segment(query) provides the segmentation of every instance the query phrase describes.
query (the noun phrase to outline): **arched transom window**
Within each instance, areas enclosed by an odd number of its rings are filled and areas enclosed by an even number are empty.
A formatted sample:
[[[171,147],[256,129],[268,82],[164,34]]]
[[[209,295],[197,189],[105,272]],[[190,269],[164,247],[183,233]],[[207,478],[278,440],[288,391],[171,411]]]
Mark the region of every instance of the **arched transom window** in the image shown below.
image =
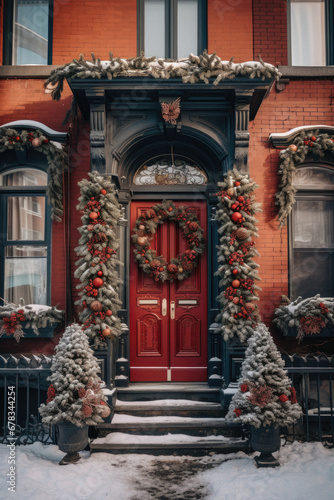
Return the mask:
[[[169,157],[159,157],[150,160],[140,167],[134,177],[134,184],[138,186],[151,185],[207,185],[207,176],[196,164],[184,158],[179,157],[175,158]]]

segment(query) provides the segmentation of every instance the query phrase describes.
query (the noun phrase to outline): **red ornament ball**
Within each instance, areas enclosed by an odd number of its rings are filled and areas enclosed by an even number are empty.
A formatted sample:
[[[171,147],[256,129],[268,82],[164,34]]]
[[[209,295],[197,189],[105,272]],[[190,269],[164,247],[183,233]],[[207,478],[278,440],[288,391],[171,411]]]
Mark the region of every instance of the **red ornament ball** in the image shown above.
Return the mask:
[[[244,197],[240,195],[240,196],[237,197],[237,202],[238,200],[241,204],[242,203],[246,200],[245,199]]]
[[[100,277],[98,277],[93,280],[93,286],[96,288],[98,288],[102,286],[104,282],[103,281]]]
[[[236,279],[232,281],[232,287],[235,288],[239,288],[240,284],[240,281]]]
[[[105,314],[107,315],[105,316],[111,316],[112,315],[112,311],[109,309],[108,309]]]
[[[145,226],[142,224],[140,225],[139,226],[139,230],[143,230],[141,231],[145,230]]]
[[[173,210],[173,208],[172,207],[168,207],[168,212],[174,211]]]
[[[235,181],[234,185],[237,187],[240,186],[241,182],[240,184],[240,181]]]
[[[106,195],[107,193],[108,192],[104,189],[103,189],[99,192],[103,195]]]
[[[189,225],[189,229],[192,231],[196,231],[198,228],[199,227],[197,222],[191,222]]]
[[[102,335],[107,338],[111,336],[111,330],[108,328],[104,328],[106,329],[102,330]]]
[[[159,270],[161,272],[165,269],[162,267],[160,267]]]
[[[239,304],[240,300],[239,297],[234,297],[232,301],[235,305]]]
[[[238,204],[234,203],[233,203],[231,207],[232,210],[236,210],[238,208]]]
[[[250,313],[254,312],[255,308],[255,305],[251,302],[248,303],[247,304],[246,302],[245,307],[248,313]]]
[[[287,396],[284,394],[283,394],[279,396],[279,400],[284,403],[288,401],[289,400],[288,396]]]
[[[167,268],[168,272],[172,274],[177,273],[178,270],[177,265],[173,264],[169,264]]]
[[[242,216],[240,212],[234,212],[231,217],[231,218],[233,222],[237,222],[241,220]]]
[[[97,275],[100,277],[104,276],[103,275],[103,272],[102,271],[98,271]]]
[[[94,227],[92,224],[90,224],[87,226],[87,230],[90,232],[93,231]]]
[[[16,138],[15,138],[17,142],[20,141],[20,136],[16,136]]]
[[[311,139],[312,141],[316,141],[316,137],[314,136],[312,136]]]
[[[178,270],[179,273],[183,273],[184,269],[181,267],[179,267]]]
[[[93,220],[97,219],[98,218],[98,214],[96,212],[92,212],[89,214],[89,218]]]
[[[249,236],[249,232],[245,228],[241,227],[239,228],[238,228],[236,232],[236,236],[239,240],[243,240],[247,238]]]
[[[96,300],[92,302],[90,306],[91,310],[95,312],[100,312],[102,309],[102,303],[100,301]]]
[[[37,148],[38,147],[42,146],[40,145],[42,144],[40,139],[38,138],[34,138],[31,143],[32,143],[32,146]]]
[[[244,393],[248,391],[248,385],[246,384],[241,384],[240,389],[240,391]]]
[[[230,188],[228,188],[226,192],[228,195],[229,196],[231,196],[231,198],[234,194],[234,190],[231,186]]]
[[[146,244],[147,240],[147,239],[148,238],[144,237],[140,236],[142,237],[138,237],[137,241],[138,245],[143,246]]]
[[[296,152],[298,148],[297,147],[295,144],[290,144],[292,145],[289,145],[288,149],[293,152]]]
[[[233,275],[237,275],[239,271],[237,270],[239,269],[233,269],[232,272]]]

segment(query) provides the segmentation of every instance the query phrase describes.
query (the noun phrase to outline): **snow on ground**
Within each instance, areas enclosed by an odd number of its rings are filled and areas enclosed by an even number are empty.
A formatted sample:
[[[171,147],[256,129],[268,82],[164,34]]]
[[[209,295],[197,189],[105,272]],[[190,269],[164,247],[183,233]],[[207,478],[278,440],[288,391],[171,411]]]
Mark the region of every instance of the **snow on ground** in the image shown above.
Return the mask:
[[[112,420],[112,424],[127,423],[141,423],[145,424],[150,423],[206,423],[216,422],[217,423],[226,422],[225,418],[197,418],[191,417],[169,416],[165,416],[145,417],[123,414],[119,414],[115,413]]]
[[[217,403],[202,401],[198,401],[187,399],[166,399],[160,400],[138,401],[125,401],[116,399],[116,405],[124,407],[125,406],[152,406],[158,408],[161,406],[200,406],[207,407],[212,405],[217,406]]]
[[[77,464],[59,467],[58,463],[64,455],[56,446],[38,444],[16,447],[17,487],[15,494],[7,490],[8,456],[8,448],[4,445],[0,445],[0,499],[5,500],[13,498],[20,500],[176,500],[329,500],[334,497],[334,451],[323,447],[321,443],[296,443],[281,448],[275,455],[281,463],[281,467],[274,469],[257,469],[253,459],[254,455],[248,456],[241,452],[228,455],[215,455],[203,457],[192,457],[133,455],[117,455],[98,453],[89,456],[89,452],[81,452],[81,459]]]

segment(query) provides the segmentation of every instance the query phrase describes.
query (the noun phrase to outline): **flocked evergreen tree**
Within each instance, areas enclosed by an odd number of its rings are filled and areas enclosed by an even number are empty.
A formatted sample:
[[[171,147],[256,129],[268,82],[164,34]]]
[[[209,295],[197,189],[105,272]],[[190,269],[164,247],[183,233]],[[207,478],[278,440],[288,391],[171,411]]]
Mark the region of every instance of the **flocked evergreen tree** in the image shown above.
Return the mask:
[[[119,297],[119,287],[120,281],[117,268],[120,264],[116,256],[119,243],[116,233],[116,228],[120,215],[120,209],[114,186],[111,181],[110,177],[102,177],[96,172],[88,174],[89,180],[85,179],[79,182],[81,194],[77,208],[84,211],[82,218],[82,225],[79,229],[81,236],[79,240],[79,245],[75,250],[80,259],[76,263],[75,277],[79,278],[81,282],[79,286],[81,299],[75,303],[82,306],[79,317],[84,329],[93,341],[95,346],[99,346],[105,338],[119,335],[121,331],[121,324],[118,314],[121,304]]]
[[[284,362],[272,338],[268,328],[261,322],[248,341],[248,346],[242,366],[238,389],[231,401],[226,418],[238,422],[251,425],[257,428],[261,426],[287,426],[295,422],[301,415],[301,409],[297,401],[296,392],[291,383],[284,368]]]
[[[48,396],[47,403],[41,405],[39,409],[44,424],[55,424],[61,422],[69,422],[80,427],[85,424],[92,425],[99,423],[111,413],[101,389],[101,380],[98,376],[99,366],[92,350],[89,346],[88,337],[84,333],[79,325],[74,324],[67,327],[56,348],[56,354],[53,359],[51,367],[51,374],[48,379],[51,383],[48,389]]]

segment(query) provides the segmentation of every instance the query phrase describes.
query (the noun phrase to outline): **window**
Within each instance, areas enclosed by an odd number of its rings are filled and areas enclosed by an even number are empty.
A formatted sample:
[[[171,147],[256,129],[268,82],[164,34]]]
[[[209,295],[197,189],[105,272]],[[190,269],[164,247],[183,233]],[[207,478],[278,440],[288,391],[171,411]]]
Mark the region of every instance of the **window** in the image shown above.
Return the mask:
[[[304,298],[311,297],[318,293],[323,297],[334,297],[334,170],[327,167],[313,166],[304,166],[299,168],[295,179],[294,186],[297,190],[295,204],[292,211],[290,236],[291,242],[290,276],[292,277],[291,284],[291,294],[294,299],[300,296]]]
[[[180,157],[178,158],[162,157],[158,157],[151,160],[141,167],[137,172],[134,179],[134,184],[139,186],[148,185],[207,185],[207,178],[204,172],[197,166],[188,160]]]
[[[9,0],[5,2],[4,13],[4,64],[22,65],[26,64],[41,65],[51,64],[52,54],[51,48],[53,0]]]
[[[289,5],[290,35],[290,64],[294,66],[324,66],[333,64],[333,0],[290,0]]]
[[[206,25],[207,21],[206,8],[206,1],[202,0],[138,0],[138,44],[139,52],[143,51],[147,57],[152,56],[163,58],[171,58],[175,59],[183,57],[188,57],[189,53],[197,54],[202,52],[206,47]]]
[[[19,167],[0,172],[0,192],[1,224],[2,230],[0,236],[0,295],[5,301],[19,304],[23,300],[25,304],[49,304],[50,248],[50,213],[46,198],[47,175],[44,171],[36,169]]]

